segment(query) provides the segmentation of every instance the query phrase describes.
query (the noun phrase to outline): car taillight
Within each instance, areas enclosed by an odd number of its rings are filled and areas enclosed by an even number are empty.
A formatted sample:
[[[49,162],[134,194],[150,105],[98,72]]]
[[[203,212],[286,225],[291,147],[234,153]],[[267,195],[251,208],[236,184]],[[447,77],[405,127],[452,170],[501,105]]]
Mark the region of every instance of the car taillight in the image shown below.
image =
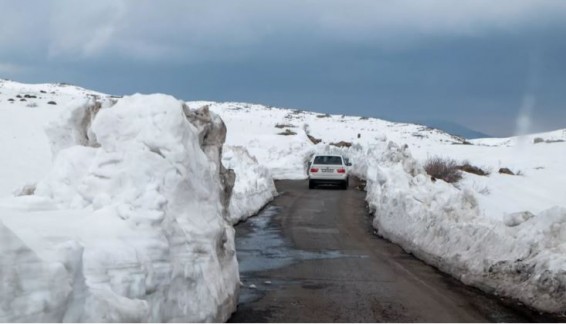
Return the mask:
[[[310,172],[315,173],[319,171],[319,169],[317,168],[312,168],[311,167]]]
[[[339,173],[345,173],[345,169],[343,168],[341,168],[336,171]]]

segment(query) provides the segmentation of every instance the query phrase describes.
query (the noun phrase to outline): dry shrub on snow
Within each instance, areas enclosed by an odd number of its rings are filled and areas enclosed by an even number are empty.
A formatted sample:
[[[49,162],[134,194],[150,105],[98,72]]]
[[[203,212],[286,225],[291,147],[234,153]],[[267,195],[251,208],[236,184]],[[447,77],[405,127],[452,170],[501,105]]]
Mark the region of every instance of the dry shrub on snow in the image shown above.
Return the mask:
[[[317,144],[321,142],[323,140],[313,137],[315,136],[312,136],[308,134],[307,135],[307,136],[312,143],[316,145]]]
[[[331,143],[329,144],[337,147],[344,147],[348,148],[352,146],[352,143],[351,142],[341,141],[339,142],[335,143]]]
[[[498,172],[501,174],[515,175],[515,173],[508,168],[500,168]]]
[[[285,131],[283,132],[278,133],[278,135],[282,135],[287,136],[292,135],[296,135],[297,133],[292,131],[289,129],[285,129]]]
[[[293,128],[298,127],[292,124],[286,124],[278,123],[274,126],[277,128],[283,129],[284,128]]]
[[[463,164],[458,166],[459,170],[469,173],[475,174],[481,176],[488,176],[490,173],[487,171],[480,168],[476,166],[471,165],[469,162],[464,162]]]
[[[441,179],[449,183],[454,183],[458,181],[462,178],[462,174],[459,168],[460,167],[456,161],[450,159],[446,159],[438,157],[434,157],[427,160],[424,166],[426,172],[434,179]]]

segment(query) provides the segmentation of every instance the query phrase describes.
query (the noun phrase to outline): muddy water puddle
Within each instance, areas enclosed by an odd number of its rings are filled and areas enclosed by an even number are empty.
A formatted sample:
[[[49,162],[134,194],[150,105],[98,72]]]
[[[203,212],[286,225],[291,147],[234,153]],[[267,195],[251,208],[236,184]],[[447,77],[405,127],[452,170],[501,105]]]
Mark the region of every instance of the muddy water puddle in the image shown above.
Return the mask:
[[[240,293],[239,304],[247,303],[260,298],[266,291],[286,285],[298,283],[287,280],[273,280],[261,274],[263,272],[280,268],[299,262],[308,260],[350,257],[337,251],[306,251],[294,248],[291,242],[282,236],[280,228],[274,218],[279,214],[280,208],[276,206],[266,206],[259,214],[236,226],[236,247],[242,285]]]

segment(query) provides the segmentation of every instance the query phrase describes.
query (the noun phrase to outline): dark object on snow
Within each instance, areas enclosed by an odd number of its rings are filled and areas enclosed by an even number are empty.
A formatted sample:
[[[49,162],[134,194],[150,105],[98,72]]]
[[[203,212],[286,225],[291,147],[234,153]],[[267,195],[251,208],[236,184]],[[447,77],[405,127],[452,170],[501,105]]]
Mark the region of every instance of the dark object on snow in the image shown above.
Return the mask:
[[[317,144],[321,142],[323,140],[314,137],[310,135],[307,135],[309,139],[312,143],[316,145]]]
[[[357,190],[362,191],[366,191],[366,187],[367,183],[366,180],[360,180],[358,184],[354,187]]]
[[[351,142],[341,141],[337,143],[331,143],[329,144],[337,147],[344,147],[348,148],[351,147],[352,143]]]
[[[274,126],[277,128],[281,128],[279,129],[288,128],[294,128],[297,126],[290,124],[279,124],[279,123]]]
[[[486,176],[489,175],[489,172],[485,171],[480,168],[469,164],[470,163],[466,163],[458,167],[458,169],[465,172],[474,174],[482,176]]]
[[[58,104],[54,101],[50,101],[46,104],[55,105],[56,105]]]
[[[515,175],[510,169],[506,168],[500,168],[498,172],[501,174]]]
[[[462,174],[456,161],[449,159],[444,159],[439,157],[435,157],[427,160],[424,166],[425,171],[431,176],[431,180],[435,183],[435,179],[440,179],[448,183],[456,183],[462,178]]]
[[[565,142],[565,140],[559,139],[555,140],[546,140],[545,143],[558,143]]]
[[[282,135],[287,136],[292,135],[296,135],[297,133],[290,130],[291,129],[287,129],[283,132],[278,133],[278,135]]]

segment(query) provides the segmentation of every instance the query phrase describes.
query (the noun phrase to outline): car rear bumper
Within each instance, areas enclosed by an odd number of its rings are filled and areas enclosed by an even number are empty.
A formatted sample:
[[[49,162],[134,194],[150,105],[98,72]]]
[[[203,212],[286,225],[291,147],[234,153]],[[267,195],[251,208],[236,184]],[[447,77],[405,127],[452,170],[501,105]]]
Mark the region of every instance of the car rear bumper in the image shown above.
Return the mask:
[[[345,174],[343,175],[322,176],[309,176],[309,180],[314,181],[318,183],[341,183],[347,180],[349,175]]]
[[[346,181],[347,180],[319,180],[311,179],[310,182],[314,185],[344,185]]]

